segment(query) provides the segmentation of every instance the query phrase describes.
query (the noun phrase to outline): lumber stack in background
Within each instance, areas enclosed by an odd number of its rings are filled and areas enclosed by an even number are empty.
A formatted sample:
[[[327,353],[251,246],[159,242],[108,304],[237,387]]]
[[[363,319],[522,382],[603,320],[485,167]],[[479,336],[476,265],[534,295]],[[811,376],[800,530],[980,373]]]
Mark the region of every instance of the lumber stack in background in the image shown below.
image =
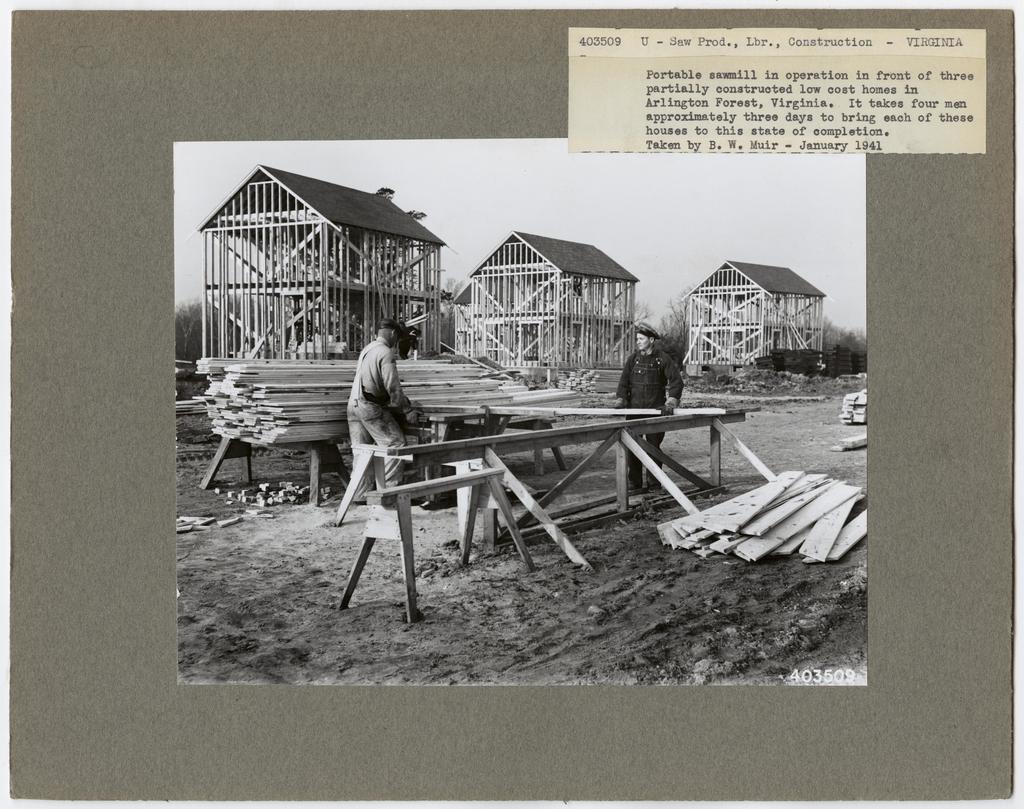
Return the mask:
[[[863,496],[860,488],[819,474],[791,471],[780,473],[775,480],[697,513],[659,524],[658,529],[663,543],[673,548],[686,549],[704,558],[719,554],[734,555],[749,562],[755,562],[770,556],[801,554],[806,562],[838,561],[867,534],[867,509],[850,519],[854,506]]]
[[[557,387],[560,389],[578,391],[582,393],[588,393],[611,394],[615,393],[621,374],[621,368],[598,368],[594,369],[576,369],[559,371]]]
[[[209,374],[210,384],[203,398],[215,433],[260,444],[276,444],[337,439],[347,436],[346,410],[356,366],[353,360],[245,360],[215,358],[199,360],[200,372]],[[479,366],[436,361],[398,361],[399,375],[407,396],[419,404],[463,404],[468,406],[511,404],[522,391],[502,391],[502,380],[495,379]]]
[[[598,375],[597,371],[585,369],[561,370],[558,375],[557,387],[564,390],[577,391],[584,393],[591,393],[595,392],[595,380]]]
[[[779,372],[799,373],[805,375],[816,375],[822,372],[823,363],[823,352],[811,349],[773,349],[769,354],[755,358],[754,363],[758,369]]]
[[[866,412],[867,404],[867,388],[859,392],[848,394],[844,397],[840,417],[841,423],[850,424],[867,424],[867,418]]]
[[[849,375],[853,373],[853,368],[851,350],[847,347],[838,344],[825,352],[826,374],[832,378],[844,375]]]

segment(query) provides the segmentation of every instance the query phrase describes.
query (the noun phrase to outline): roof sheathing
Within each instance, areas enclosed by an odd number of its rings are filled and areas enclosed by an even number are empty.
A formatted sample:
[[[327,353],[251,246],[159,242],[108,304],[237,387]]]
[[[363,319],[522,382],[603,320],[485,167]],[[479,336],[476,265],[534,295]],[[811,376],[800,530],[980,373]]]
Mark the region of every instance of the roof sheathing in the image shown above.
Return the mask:
[[[826,297],[825,293],[815,287],[792,270],[786,267],[748,263],[728,260],[716,272],[722,269],[731,268],[743,273],[755,284],[772,293],[804,295],[818,297]]]
[[[530,247],[553,266],[564,273],[631,282],[639,282],[635,276],[593,245],[540,236],[519,231],[512,231],[470,274],[470,278],[478,273],[494,253],[514,237]]]
[[[442,245],[443,241],[387,198],[317,179],[265,166],[260,164],[205,221],[200,230],[208,227],[210,222],[239,190],[261,173],[277,181],[291,193],[330,222],[338,226],[351,226]]]

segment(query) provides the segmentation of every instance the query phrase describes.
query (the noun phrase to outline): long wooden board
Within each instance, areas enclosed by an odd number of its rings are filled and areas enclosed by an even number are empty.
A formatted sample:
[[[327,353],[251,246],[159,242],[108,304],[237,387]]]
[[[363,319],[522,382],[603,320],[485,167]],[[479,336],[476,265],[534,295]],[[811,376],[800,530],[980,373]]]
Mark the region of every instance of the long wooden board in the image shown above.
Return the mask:
[[[537,520],[552,539],[571,561],[588,569],[593,569],[589,563],[575,547],[564,532],[558,527],[550,516],[539,506],[526,488],[511,472],[490,447],[484,449],[484,461],[489,467],[503,470],[503,478],[502,482]]]
[[[860,492],[860,488],[846,484],[841,484],[831,487],[823,494],[813,500],[781,523],[777,525],[763,536],[785,540],[791,538],[794,534],[817,521],[821,517],[845,501],[854,497]]]
[[[866,509],[844,526],[827,557],[827,561],[835,561],[841,558],[855,545],[867,535],[867,511]]]
[[[834,482],[825,486],[810,490],[784,501],[779,505],[767,509],[758,514],[754,519],[742,526],[739,532],[751,536],[762,536],[833,486],[839,485]]]
[[[686,520],[686,525],[695,525],[721,532],[737,532],[740,527],[750,520],[781,493],[803,473],[798,471],[782,472],[771,482],[697,514]]]
[[[801,553],[805,556],[825,562],[838,537],[856,501],[855,497],[849,499],[824,515],[815,522],[809,535],[800,548]]]
[[[623,429],[620,433],[620,441],[626,446],[648,471],[676,501],[680,505],[691,514],[697,514],[701,512],[667,475],[664,471],[645,451],[630,433]]]
[[[813,528],[813,525],[807,527],[793,536],[778,547],[772,551],[771,555],[789,555],[796,551],[807,537]]]
[[[409,445],[390,450],[389,454],[395,456],[413,456],[415,467],[439,464],[468,458],[479,457],[483,448],[490,447],[505,453],[589,443],[602,441],[612,432],[627,426],[631,433],[661,432],[682,429],[690,429],[710,426],[712,416],[664,416],[627,421],[580,424],[521,434],[476,437],[433,444]],[[742,421],[746,418],[743,412],[717,417],[734,421]]]
[[[721,432],[729,436],[735,444],[737,449],[759,473],[769,481],[775,480],[776,476],[734,433],[725,427],[724,423],[715,418],[713,425]]]
[[[785,539],[772,537],[755,537],[746,540],[741,544],[734,548],[733,553],[737,556],[751,562],[757,561],[764,556],[781,546],[785,541]]]

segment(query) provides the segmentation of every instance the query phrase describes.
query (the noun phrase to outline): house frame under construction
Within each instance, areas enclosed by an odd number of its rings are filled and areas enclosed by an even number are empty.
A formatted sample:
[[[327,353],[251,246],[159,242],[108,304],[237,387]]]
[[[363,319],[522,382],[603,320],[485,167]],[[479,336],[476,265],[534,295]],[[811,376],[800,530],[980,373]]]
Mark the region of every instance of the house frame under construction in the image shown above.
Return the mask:
[[[485,356],[506,367],[595,367],[620,364],[632,349],[636,277],[592,245],[512,231],[471,273],[470,282],[457,297],[456,350],[470,356]]]
[[[689,340],[685,363],[703,365],[717,364],[734,365],[752,364],[756,358],[767,354],[773,349],[804,349],[821,350],[823,330],[823,300],[826,295],[788,268],[733,261],[727,261],[689,293],[686,304]]]
[[[440,308],[441,277],[440,252],[443,242],[388,198],[264,166],[257,166],[199,227],[203,237],[203,356],[254,358],[313,358],[334,356],[359,349],[374,336],[376,320],[385,316],[407,320],[422,318],[420,349],[438,351],[440,338],[429,317]]]

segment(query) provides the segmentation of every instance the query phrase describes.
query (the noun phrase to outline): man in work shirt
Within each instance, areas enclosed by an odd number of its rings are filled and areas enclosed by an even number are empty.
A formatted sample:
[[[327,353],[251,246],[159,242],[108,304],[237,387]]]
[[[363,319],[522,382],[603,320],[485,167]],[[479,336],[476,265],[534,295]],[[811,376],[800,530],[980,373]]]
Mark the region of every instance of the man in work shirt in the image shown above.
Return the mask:
[[[660,336],[648,323],[638,323],[635,328],[637,350],[627,358],[617,389],[616,408],[658,408],[670,414],[678,405],[682,389],[682,378],[678,367],[670,355],[655,346],[655,342]],[[630,488],[643,488],[643,466],[637,458],[630,453],[628,463]],[[664,438],[664,433],[647,433],[642,437],[652,445],[659,448]]]
[[[404,433],[394,413],[407,413],[414,408],[402,390],[395,359],[394,351],[404,330],[401,324],[392,318],[379,320],[376,339],[364,348],[359,357],[347,409],[350,443],[355,444],[376,444],[383,447],[400,447],[406,444]],[[388,487],[399,485],[402,477],[402,461],[389,459],[385,463],[385,482]],[[355,502],[364,501],[369,482],[364,478],[354,496]]]

